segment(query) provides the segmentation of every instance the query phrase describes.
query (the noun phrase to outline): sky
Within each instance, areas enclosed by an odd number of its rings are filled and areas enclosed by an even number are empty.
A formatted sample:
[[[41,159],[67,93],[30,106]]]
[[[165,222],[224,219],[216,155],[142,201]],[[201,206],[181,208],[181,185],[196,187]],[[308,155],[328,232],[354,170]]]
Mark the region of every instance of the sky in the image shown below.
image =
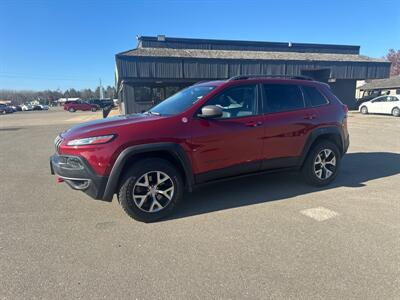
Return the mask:
[[[400,0],[363,1],[359,0],[315,1],[290,0],[269,1],[243,0],[239,1],[229,0],[164,0],[133,1],[71,0],[0,0],[0,89],[32,90],[96,88],[101,77],[103,85],[114,85],[115,54],[127,50],[135,48],[137,44],[136,36],[155,36],[160,33],[170,37],[181,37],[244,40],[361,45],[361,54],[375,57],[383,57],[389,48],[400,49]]]

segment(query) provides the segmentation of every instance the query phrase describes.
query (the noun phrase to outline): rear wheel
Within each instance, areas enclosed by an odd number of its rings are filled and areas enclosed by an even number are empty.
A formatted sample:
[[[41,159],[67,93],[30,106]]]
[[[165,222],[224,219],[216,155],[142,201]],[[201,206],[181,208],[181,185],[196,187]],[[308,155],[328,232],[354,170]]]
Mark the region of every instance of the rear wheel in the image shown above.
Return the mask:
[[[123,178],[119,192],[119,201],[125,212],[131,217],[139,221],[148,222],[153,222],[165,217],[173,212],[183,195],[183,182],[179,171],[166,160],[155,158],[149,158],[135,163]]]
[[[340,166],[341,158],[340,152],[337,146],[333,143],[327,140],[323,140],[314,146],[310,151],[304,163],[302,170],[304,176],[307,182],[313,185],[318,186],[322,186],[326,185],[330,183],[334,180],[337,175]]]
[[[76,109],[75,109],[71,107],[71,108],[68,109],[68,111],[72,113],[76,111]]]
[[[362,106],[361,111],[362,114],[368,114],[368,108],[366,106]]]
[[[96,112],[97,110],[98,109],[94,107],[92,108],[91,109],[92,112]]]
[[[400,116],[400,108],[396,107],[394,109],[393,107],[392,114],[393,116],[398,117]]]

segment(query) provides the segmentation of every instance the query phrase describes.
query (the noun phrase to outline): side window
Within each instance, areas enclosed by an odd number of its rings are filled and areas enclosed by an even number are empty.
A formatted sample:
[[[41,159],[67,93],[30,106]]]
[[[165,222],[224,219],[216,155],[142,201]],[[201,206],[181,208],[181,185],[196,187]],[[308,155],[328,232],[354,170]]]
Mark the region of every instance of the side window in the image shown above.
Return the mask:
[[[303,92],[306,102],[307,103],[313,107],[324,105],[329,103],[327,99],[323,96],[319,90],[314,87],[304,86],[302,86]]]
[[[295,110],[304,108],[305,105],[301,91],[299,87],[295,85],[281,84],[265,84],[263,86],[266,103],[266,112],[279,112]]]
[[[249,116],[257,114],[257,102],[256,85],[248,85],[244,86],[239,86],[232,88],[227,89],[210,100],[205,105],[213,105],[218,106],[223,109],[223,114],[222,118],[232,118]]]
[[[383,102],[388,102],[392,99],[389,99],[392,97],[386,96],[383,98]]]

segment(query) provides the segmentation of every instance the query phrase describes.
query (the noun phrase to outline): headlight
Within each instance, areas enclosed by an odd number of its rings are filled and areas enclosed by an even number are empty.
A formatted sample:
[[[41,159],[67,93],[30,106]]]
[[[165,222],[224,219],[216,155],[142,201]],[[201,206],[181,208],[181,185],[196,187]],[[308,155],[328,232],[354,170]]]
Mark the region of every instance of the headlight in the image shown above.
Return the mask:
[[[116,136],[117,135],[104,135],[106,136],[101,136],[91,137],[79,139],[72,140],[67,143],[68,146],[72,146],[91,145],[102,144],[107,143],[113,140]]]

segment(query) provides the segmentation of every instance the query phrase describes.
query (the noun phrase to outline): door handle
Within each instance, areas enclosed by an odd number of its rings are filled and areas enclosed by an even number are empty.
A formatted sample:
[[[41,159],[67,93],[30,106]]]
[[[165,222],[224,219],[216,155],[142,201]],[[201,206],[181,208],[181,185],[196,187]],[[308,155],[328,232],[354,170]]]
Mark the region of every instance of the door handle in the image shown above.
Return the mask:
[[[250,127],[257,127],[262,125],[262,122],[261,121],[255,122],[256,121],[252,121],[245,123],[245,126]]]
[[[317,119],[315,118],[317,117],[316,114],[309,114],[305,116],[304,119],[309,120]]]

